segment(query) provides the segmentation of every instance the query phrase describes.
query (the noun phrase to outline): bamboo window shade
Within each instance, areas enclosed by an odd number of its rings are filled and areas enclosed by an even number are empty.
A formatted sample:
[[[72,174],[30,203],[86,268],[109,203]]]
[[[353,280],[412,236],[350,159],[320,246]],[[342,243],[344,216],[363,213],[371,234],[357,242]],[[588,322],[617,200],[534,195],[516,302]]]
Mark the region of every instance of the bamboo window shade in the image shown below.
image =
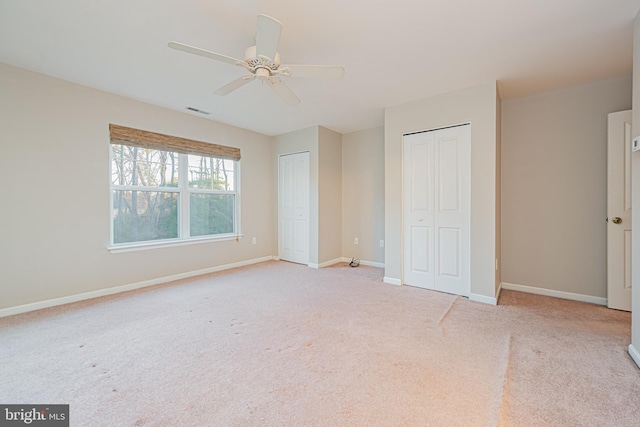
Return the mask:
[[[113,124],[109,124],[110,144],[121,144],[143,148],[197,155],[227,159],[237,161],[241,159],[240,148],[230,147],[173,136],[136,129]]]

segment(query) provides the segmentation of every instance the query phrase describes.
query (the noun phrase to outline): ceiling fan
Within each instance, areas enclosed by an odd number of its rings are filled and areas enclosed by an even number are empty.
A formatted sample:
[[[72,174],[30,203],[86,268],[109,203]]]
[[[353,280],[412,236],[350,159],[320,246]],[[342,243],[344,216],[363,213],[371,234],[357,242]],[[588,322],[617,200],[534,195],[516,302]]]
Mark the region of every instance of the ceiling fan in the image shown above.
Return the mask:
[[[244,60],[239,59],[173,41],[167,44],[170,48],[239,66],[244,67],[250,74],[241,77],[223,86],[213,93],[220,95],[226,95],[255,79],[267,82],[284,102],[289,105],[298,105],[301,101],[282,80],[280,76],[303,78],[318,78],[341,79],[344,75],[344,67],[336,66],[314,65],[281,65],[280,56],[277,50],[282,29],[282,25],[278,20],[266,15],[259,15],[257,21],[257,29],[255,38],[256,44],[247,48],[244,55]]]

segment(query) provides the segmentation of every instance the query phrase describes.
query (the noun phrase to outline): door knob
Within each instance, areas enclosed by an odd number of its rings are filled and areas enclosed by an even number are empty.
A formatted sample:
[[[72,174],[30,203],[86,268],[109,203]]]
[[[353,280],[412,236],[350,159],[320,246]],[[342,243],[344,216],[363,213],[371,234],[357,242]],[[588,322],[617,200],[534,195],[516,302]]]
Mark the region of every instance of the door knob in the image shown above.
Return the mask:
[[[619,217],[614,217],[612,220],[612,221],[614,224],[618,224],[622,223],[622,219]]]

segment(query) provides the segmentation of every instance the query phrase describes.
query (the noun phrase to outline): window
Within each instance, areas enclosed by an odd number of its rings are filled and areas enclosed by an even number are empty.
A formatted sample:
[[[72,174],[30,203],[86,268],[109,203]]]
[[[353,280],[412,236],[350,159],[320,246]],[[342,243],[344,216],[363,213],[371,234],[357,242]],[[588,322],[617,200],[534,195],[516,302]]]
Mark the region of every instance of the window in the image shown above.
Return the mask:
[[[111,215],[112,245],[130,246],[145,243],[228,237],[236,237],[239,233],[238,217],[239,211],[238,170],[239,150],[230,155],[226,147],[111,125],[111,190],[112,204]],[[159,136],[170,141],[155,140]]]

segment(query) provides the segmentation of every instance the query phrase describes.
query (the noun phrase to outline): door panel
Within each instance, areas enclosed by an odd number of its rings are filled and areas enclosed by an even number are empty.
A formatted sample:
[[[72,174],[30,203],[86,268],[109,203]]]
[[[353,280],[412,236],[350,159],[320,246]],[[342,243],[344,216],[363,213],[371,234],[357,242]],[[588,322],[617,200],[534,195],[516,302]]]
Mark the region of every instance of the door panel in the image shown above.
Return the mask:
[[[455,278],[460,278],[461,250],[460,229],[446,228],[439,228],[439,249],[438,253],[439,265],[439,275],[449,276]]]
[[[295,230],[295,260],[299,260],[299,262],[306,263],[302,260],[307,251],[307,247],[308,245],[306,237],[306,230],[308,227],[308,221],[301,219],[296,219],[295,224],[296,225]]]
[[[439,211],[459,211],[460,187],[459,177],[460,177],[458,153],[459,155],[459,145],[457,139],[438,140],[438,166],[439,174],[438,178],[439,184]]]
[[[428,273],[430,269],[429,266],[429,230],[425,227],[411,227],[411,272],[417,272]]]
[[[411,207],[413,212],[424,211],[429,211],[429,177],[430,171],[429,146],[427,142],[419,142],[412,145],[410,158],[412,175],[411,183]]]
[[[285,160],[282,164],[281,169],[282,178],[287,185],[293,181],[293,163]],[[293,208],[293,196],[291,188],[283,188],[281,195],[282,198],[283,208],[288,210]]]
[[[289,218],[286,218],[282,220],[283,227],[282,250],[288,252],[292,252],[294,247],[293,242],[294,235],[293,230],[293,220]]]

